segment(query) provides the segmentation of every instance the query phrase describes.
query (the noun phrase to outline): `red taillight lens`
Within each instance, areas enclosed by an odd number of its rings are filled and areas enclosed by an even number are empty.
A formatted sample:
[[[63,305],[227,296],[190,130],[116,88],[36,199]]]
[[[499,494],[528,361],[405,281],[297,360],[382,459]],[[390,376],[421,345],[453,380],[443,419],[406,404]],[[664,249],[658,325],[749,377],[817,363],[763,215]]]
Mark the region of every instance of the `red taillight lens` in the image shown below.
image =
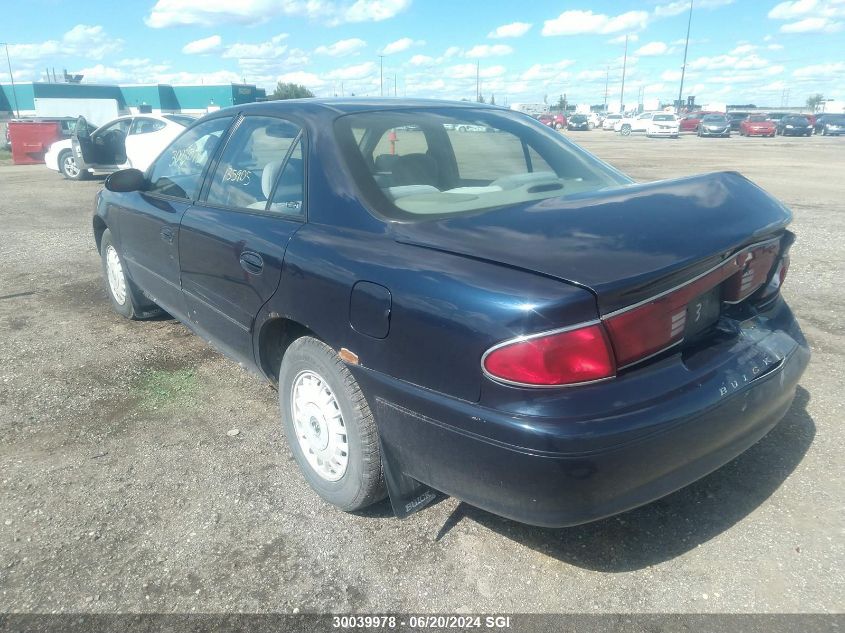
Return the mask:
[[[615,376],[616,365],[609,341],[602,325],[595,324],[576,329],[513,342],[491,350],[484,356],[483,367],[487,373],[500,380],[521,385],[554,386],[587,382]]]

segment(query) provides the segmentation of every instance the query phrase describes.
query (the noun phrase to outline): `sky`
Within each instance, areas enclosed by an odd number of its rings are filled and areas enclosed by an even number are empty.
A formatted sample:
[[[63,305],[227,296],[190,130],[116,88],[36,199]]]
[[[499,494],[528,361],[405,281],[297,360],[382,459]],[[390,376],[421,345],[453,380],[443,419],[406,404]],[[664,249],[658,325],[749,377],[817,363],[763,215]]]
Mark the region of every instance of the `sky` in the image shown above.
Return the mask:
[[[278,81],[303,84],[319,96],[380,95],[414,96],[458,99],[475,97],[477,63],[483,96],[499,103],[557,101],[564,93],[570,103],[602,103],[619,103],[626,35],[628,40],[624,102],[636,104],[638,96],[670,102],[678,97],[690,0],[489,1],[469,0],[122,0],[27,0],[4,12],[0,40],[7,41],[15,81],[43,80],[46,67],[83,74],[85,83],[254,83],[271,91]],[[821,92],[827,98],[845,99],[845,0],[694,0],[683,98],[695,94],[698,103],[803,105],[809,95]]]

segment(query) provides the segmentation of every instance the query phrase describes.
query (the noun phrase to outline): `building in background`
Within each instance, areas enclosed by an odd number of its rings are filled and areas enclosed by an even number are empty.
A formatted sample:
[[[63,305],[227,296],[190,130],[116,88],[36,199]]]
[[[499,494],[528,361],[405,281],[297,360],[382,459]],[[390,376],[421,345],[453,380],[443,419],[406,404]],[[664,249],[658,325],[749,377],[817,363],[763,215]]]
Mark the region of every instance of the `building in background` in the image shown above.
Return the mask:
[[[72,83],[25,82],[15,83],[13,91],[11,83],[0,84],[0,119],[15,117],[17,111],[23,116],[77,116],[86,112],[106,113],[116,110],[115,114],[137,113],[143,111],[156,113],[160,112],[202,114],[212,110],[266,99],[265,91],[251,84],[183,85],[154,84],[148,85],[107,85]],[[94,121],[99,124],[106,121]]]

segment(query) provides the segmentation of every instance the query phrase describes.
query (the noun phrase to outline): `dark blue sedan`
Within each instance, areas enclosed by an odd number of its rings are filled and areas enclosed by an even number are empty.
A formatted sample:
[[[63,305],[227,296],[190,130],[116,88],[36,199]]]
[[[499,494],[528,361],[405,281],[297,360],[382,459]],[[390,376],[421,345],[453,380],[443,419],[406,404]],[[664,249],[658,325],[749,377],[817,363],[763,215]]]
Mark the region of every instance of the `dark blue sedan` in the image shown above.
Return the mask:
[[[734,458],[764,436],[788,410],[810,353],[797,323],[780,294],[789,263],[791,213],[781,203],[737,173],[718,173],[647,184],[637,184],[525,114],[469,103],[356,99],[271,102],[222,110],[199,120],[169,146],[145,173],[129,169],[110,176],[98,198],[93,228],[112,304],[120,314],[140,320],[166,310],[227,355],[278,385],[282,425],[307,482],[327,501],[352,512],[388,496],[399,517],[420,509],[441,491],[501,515],[537,525],[562,526],[591,521],[652,501],[698,479]]]

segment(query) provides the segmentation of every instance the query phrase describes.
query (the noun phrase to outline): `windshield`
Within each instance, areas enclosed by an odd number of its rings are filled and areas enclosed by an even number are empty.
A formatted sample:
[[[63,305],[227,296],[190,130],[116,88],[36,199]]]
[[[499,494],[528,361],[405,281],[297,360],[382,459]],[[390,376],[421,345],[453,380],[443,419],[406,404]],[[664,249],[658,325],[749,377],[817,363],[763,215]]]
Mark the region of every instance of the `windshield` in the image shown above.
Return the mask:
[[[577,115],[573,115],[570,119],[574,122],[583,122],[587,120],[587,119],[586,115],[583,115],[579,114]]]
[[[186,127],[192,125],[196,120],[196,118],[188,115],[178,114],[164,114],[163,117]]]
[[[656,121],[675,121],[675,115],[671,114],[656,114],[658,115],[654,115],[653,120]]]
[[[721,115],[707,115],[703,117],[702,121],[706,123],[724,123],[727,121],[725,117]]]
[[[784,119],[786,123],[797,125],[809,125],[808,119],[801,117],[788,117]]]
[[[527,117],[498,110],[459,108],[424,108],[380,111],[346,115],[335,121],[336,136],[351,171],[367,201],[374,210],[393,219],[416,219],[473,212],[496,207],[599,190],[604,188],[630,184],[630,180],[557,134]]]
[[[769,120],[767,116],[765,115],[754,115],[748,117],[748,121],[751,122],[765,122]]]

